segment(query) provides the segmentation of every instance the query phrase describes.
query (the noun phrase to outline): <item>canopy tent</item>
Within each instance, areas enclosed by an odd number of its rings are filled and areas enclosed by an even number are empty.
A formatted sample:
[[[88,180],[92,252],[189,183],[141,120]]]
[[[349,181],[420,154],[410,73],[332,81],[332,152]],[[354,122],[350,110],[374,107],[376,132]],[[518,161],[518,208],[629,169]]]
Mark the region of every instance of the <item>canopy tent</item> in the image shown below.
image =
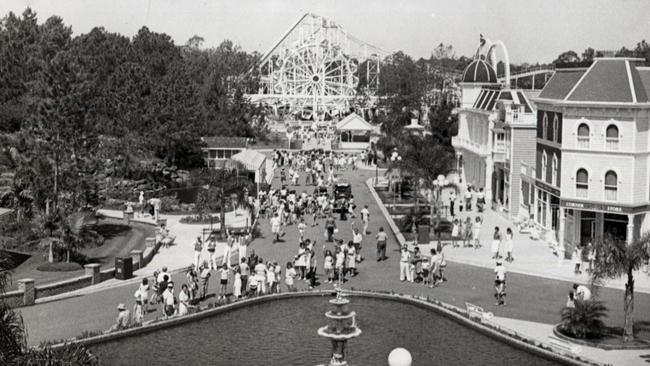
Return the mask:
[[[369,146],[371,134],[375,133],[377,129],[372,125],[356,114],[352,113],[337,123],[336,128],[339,135],[339,140],[341,148],[364,149]]]
[[[361,117],[354,113],[352,113],[341,120],[337,123],[336,128],[339,132],[344,131],[368,131],[372,132],[376,130],[376,128]]]
[[[254,172],[255,176],[254,181],[257,183],[261,183],[265,182],[266,156],[254,150],[247,149],[240,152],[232,156],[231,159],[235,161],[238,161],[244,165],[250,172]]]

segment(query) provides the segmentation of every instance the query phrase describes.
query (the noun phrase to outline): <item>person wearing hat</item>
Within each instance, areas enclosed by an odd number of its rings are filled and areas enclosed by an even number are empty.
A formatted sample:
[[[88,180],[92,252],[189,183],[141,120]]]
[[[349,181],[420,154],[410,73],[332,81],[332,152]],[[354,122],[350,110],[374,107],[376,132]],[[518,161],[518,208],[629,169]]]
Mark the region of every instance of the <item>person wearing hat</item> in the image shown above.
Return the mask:
[[[175,304],[176,300],[174,296],[174,283],[170,281],[167,285],[167,289],[163,293],[163,303],[164,305],[163,310],[165,319],[175,314]]]
[[[408,245],[404,244],[401,249],[400,254],[400,281],[407,281],[412,282],[410,270],[411,254],[408,249]]]
[[[497,306],[502,305],[506,306],[505,300],[506,292],[505,294],[506,278],[506,269],[503,265],[502,260],[497,260],[496,265],[494,271],[496,275],[495,282],[495,293],[494,295],[497,301],[496,304]]]
[[[200,236],[198,236],[194,243],[194,268],[197,269],[199,268],[199,264],[201,263],[201,253],[203,248],[203,244]]]
[[[129,327],[131,318],[130,312],[126,308],[125,304],[121,303],[117,306],[118,315],[116,319],[116,323],[109,329],[109,332],[125,329]]]

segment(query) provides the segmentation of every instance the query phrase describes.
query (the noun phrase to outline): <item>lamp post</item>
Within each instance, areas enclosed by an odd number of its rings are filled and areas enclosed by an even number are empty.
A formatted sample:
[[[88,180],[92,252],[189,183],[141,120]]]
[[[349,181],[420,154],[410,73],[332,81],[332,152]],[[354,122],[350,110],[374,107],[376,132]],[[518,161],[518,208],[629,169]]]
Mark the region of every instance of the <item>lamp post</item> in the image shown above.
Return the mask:
[[[375,184],[375,188],[378,184],[378,169],[377,152],[376,147],[373,142],[373,159],[375,163]]]
[[[390,159],[393,165],[397,164],[398,170],[398,180],[401,179],[401,170],[399,170],[399,163],[401,162],[402,158],[397,151],[397,149],[395,149],[392,154]],[[395,185],[393,182],[393,209],[395,209],[396,203],[396,194],[397,190],[395,189]]]

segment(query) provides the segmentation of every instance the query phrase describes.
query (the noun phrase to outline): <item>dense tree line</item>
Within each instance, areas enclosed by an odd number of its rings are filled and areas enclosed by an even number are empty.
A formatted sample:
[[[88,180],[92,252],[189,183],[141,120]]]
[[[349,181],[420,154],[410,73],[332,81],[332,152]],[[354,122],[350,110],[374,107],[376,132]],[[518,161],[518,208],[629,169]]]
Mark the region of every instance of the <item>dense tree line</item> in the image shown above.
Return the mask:
[[[258,56],[246,53],[227,40],[215,49],[200,49],[202,38],[195,36],[184,46],[176,46],[167,34],[153,32],[144,26],[132,39],[99,27],[73,38],[71,30],[59,17],[52,17],[39,25],[35,13],[28,8],[20,17],[10,12],[0,23],[0,71],[0,132],[36,131],[50,137],[50,132],[61,129],[61,122],[74,131],[83,131],[85,142],[94,137],[97,143],[114,138],[120,146],[113,147],[124,152],[150,153],[170,164],[189,166],[196,164],[200,155],[198,138],[203,135],[230,135],[254,137],[264,130],[264,121],[260,110],[243,99],[243,91],[255,85],[255,75],[248,73]],[[71,136],[60,136],[59,140],[68,143]]]

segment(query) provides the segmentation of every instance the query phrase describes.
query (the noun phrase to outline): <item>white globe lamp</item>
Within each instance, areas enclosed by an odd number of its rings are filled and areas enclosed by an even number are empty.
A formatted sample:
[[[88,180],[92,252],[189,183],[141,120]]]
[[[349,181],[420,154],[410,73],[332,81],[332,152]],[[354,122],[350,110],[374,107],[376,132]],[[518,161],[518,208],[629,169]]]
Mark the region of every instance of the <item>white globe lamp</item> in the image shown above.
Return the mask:
[[[388,357],[388,362],[389,366],[412,366],[412,357],[409,351],[403,348],[399,347],[391,351]]]

